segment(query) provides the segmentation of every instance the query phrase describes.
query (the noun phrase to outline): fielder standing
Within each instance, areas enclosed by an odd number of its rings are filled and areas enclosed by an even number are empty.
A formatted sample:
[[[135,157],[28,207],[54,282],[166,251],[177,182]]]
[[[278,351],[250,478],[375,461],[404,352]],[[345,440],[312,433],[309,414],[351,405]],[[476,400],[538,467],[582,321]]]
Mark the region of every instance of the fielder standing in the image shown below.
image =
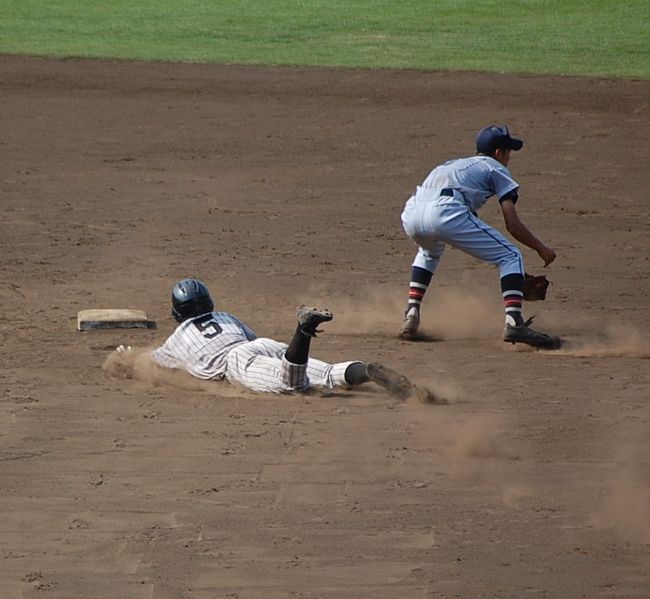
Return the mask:
[[[476,139],[476,156],[451,160],[435,168],[407,201],[401,217],[404,230],[419,248],[412,265],[408,302],[399,337],[408,340],[416,340],[420,319],[420,306],[446,246],[450,245],[499,268],[501,288],[505,310],[505,327],[502,340],[513,343],[524,343],[538,348],[551,349],[559,347],[559,338],[535,331],[528,326],[532,319],[525,320],[522,313],[524,269],[521,251],[500,233],[477,216],[477,212],[490,197],[496,196],[500,204],[507,230],[516,240],[537,252],[546,267],[556,259],[556,252],[536,237],[519,218],[515,207],[519,196],[519,185],[507,169],[512,152],[522,149],[523,141],[511,137],[507,127],[491,125],[480,130]]]

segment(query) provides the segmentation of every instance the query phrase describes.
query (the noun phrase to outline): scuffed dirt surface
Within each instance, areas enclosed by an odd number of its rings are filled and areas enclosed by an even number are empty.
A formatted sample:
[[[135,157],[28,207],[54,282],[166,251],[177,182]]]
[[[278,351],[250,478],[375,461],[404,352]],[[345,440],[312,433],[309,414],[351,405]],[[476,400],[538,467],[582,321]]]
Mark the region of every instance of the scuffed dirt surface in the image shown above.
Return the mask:
[[[646,597],[650,595],[649,327],[648,82],[439,73],[152,64],[3,57],[0,61],[1,236],[0,505],[0,596],[11,598],[386,598]],[[510,347],[500,341],[502,322],[497,273],[454,250],[447,253],[425,302],[423,328],[429,340],[410,344],[397,339],[414,248],[401,230],[398,216],[409,192],[437,162],[472,152],[474,132],[489,122],[506,122],[526,143],[510,164],[521,185],[521,218],[559,253],[547,274],[553,282],[546,302],[526,307],[540,328],[565,337],[563,350],[545,353]],[[402,371],[418,385],[421,401],[395,402],[373,387],[296,396],[265,396],[179,377],[125,376],[111,366],[111,350],[122,342],[143,350],[162,340],[173,329],[168,302],[172,284],[185,276],[198,276],[210,286],[220,308],[235,312],[261,335],[287,340],[294,326],[294,307],[302,303],[328,306],[336,316],[312,347],[321,359],[376,359]],[[144,309],[159,328],[140,331],[75,331],[77,311],[90,308]],[[480,216],[502,228],[496,202],[490,201]],[[539,260],[525,249],[527,269],[540,271]]]

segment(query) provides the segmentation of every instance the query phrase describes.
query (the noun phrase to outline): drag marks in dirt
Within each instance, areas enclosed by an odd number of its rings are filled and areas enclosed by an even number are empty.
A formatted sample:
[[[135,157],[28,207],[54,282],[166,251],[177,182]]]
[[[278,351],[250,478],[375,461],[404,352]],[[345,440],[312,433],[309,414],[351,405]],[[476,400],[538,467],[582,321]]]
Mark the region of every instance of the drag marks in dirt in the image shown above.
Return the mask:
[[[154,364],[149,357],[152,348],[138,348],[125,352],[114,351],[109,353],[101,368],[111,377],[119,379],[135,379],[153,387],[163,385],[215,395],[225,398],[238,398],[253,394],[258,394],[237,385],[226,382],[197,379],[184,371],[161,368]],[[453,384],[428,381],[415,384],[415,392],[407,401],[414,401],[431,405],[447,405],[460,396],[459,390]],[[385,395],[385,392],[368,384],[361,389],[356,388],[326,389],[309,389],[304,395],[315,397],[331,398],[337,396],[353,396],[366,393]]]
[[[235,398],[245,396],[248,391],[240,387],[223,382],[210,380],[201,380],[184,371],[159,367],[150,359],[150,353],[156,347],[134,348],[130,351],[122,352],[112,351],[106,358],[102,366],[103,370],[108,376],[119,379],[135,379],[150,387],[167,386],[214,395],[221,397]]]

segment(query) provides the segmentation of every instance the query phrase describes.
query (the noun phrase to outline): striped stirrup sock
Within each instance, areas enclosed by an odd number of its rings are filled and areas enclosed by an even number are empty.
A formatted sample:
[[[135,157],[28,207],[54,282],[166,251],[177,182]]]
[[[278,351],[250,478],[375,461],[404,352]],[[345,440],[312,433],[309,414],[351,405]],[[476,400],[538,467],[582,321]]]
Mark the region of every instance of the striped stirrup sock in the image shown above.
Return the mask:
[[[409,286],[409,295],[406,313],[408,314],[413,308],[419,311],[421,305],[429,285],[432,279],[433,273],[420,267],[412,266],[411,279]]]

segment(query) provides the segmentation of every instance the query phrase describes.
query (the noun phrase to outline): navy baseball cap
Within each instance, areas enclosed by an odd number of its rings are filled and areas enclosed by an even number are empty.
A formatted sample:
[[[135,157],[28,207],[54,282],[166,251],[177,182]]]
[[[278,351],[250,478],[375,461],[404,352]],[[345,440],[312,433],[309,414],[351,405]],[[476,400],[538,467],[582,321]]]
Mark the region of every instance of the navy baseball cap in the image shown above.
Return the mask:
[[[500,126],[491,125],[480,130],[476,139],[476,146],[477,152],[487,154],[491,153],[497,149],[509,149],[517,151],[521,149],[523,145],[523,140],[512,138],[506,125]]]

